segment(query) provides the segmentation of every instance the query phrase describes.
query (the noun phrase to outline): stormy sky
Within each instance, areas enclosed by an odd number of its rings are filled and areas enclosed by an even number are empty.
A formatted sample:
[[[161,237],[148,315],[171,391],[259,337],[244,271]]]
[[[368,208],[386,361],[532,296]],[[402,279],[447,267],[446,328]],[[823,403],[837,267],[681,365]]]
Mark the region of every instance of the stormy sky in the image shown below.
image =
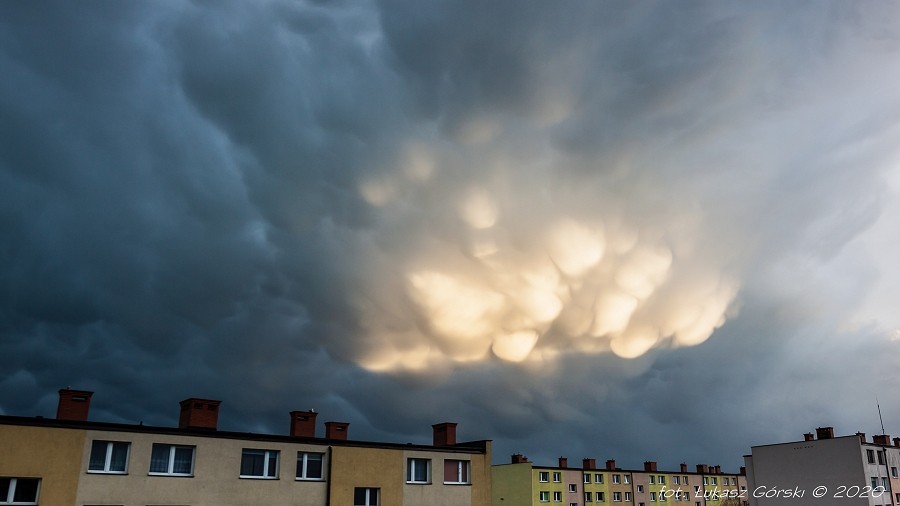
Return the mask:
[[[53,416],[59,387],[93,389],[92,420],[175,425],[179,400],[193,396],[222,400],[221,429],[286,434],[289,410],[316,408],[321,420],[349,421],[351,438],[428,443],[433,422],[457,421],[460,439],[494,439],[495,463],[518,451],[541,463],[613,458],[627,468],[655,459],[665,469],[705,462],[735,472],[752,445],[794,440],[817,426],[835,426],[837,434],[880,433],[876,395],[889,433],[899,436],[900,268],[900,5],[892,2],[274,1],[256,2],[0,2],[0,414]]]

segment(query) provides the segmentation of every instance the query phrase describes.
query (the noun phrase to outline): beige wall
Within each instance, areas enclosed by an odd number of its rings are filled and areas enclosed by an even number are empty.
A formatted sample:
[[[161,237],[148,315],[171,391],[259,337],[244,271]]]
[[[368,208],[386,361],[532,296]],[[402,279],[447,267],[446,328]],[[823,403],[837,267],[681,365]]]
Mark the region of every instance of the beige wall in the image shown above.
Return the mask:
[[[210,438],[122,432],[88,431],[80,449],[81,483],[78,490],[77,504],[114,504],[126,506],[143,506],[149,504],[173,504],[199,506],[270,504],[293,506],[326,505],[326,481],[296,481],[296,460],[298,451],[325,452],[324,475],[327,479],[328,465],[327,446],[235,440],[222,438]],[[194,477],[148,476],[152,443],[161,443],[196,446]],[[93,439],[132,442],[127,475],[86,473]],[[280,450],[278,479],[239,479],[241,456],[243,448]]]
[[[358,487],[380,488],[380,505],[397,505],[402,504],[405,479],[405,460],[402,451],[374,448],[334,447],[332,457],[332,477],[331,504],[346,506],[353,505],[354,489]]]
[[[41,477],[39,503],[43,505],[59,505],[63,506],[75,504],[75,500],[79,476],[78,471],[83,449],[85,435],[83,430],[58,428],[0,425],[0,476],[7,477],[28,478]]]

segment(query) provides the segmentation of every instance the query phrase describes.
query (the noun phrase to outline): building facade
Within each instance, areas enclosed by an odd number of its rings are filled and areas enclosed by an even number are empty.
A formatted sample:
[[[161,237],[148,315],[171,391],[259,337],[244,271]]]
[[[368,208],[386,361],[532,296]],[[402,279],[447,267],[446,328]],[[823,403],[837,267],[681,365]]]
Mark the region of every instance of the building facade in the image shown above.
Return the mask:
[[[806,433],[802,441],[751,447],[751,454],[744,457],[747,470],[751,506],[770,506],[793,504],[806,501],[821,505],[900,505],[900,438],[890,439],[889,435],[876,435],[868,442],[864,433],[849,436],[835,437],[833,427],[819,427],[815,433]]]
[[[697,465],[695,471],[689,472],[686,464],[681,465],[679,471],[658,471],[656,462],[648,461],[640,471],[617,468],[615,460],[607,460],[604,467],[598,468],[595,459],[583,459],[581,467],[570,467],[567,458],[561,457],[557,466],[537,466],[520,454],[515,454],[509,464],[494,465],[492,473],[492,505],[497,506],[601,506],[605,505],[638,506],[746,506],[747,482],[744,470],[736,474],[722,472],[719,466]]]
[[[216,506],[261,504],[298,506],[325,505],[370,506],[390,505],[487,506],[490,502],[491,441],[456,442],[456,423],[434,424],[432,445],[419,445],[355,441],[348,438],[349,423],[326,422],[324,437],[316,437],[316,412],[293,411],[288,435],[270,435],[217,431],[219,401],[193,398],[182,401],[178,428],[172,428],[87,421],[91,392],[61,389],[59,407],[56,419],[0,416],[0,505],[102,506]]]

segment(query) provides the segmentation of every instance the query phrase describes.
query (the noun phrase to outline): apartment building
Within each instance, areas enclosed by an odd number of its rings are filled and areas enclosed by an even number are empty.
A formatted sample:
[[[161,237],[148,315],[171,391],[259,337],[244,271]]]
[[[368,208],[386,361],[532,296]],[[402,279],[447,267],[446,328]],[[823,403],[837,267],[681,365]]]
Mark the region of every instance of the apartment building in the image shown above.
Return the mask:
[[[560,457],[557,466],[540,466],[534,464],[521,454],[514,454],[510,463],[492,466],[492,505],[497,506],[601,506],[606,505],[617,506],[717,506],[746,505],[747,483],[743,467],[738,474],[724,473],[719,466],[698,465],[695,472],[689,472],[686,464],[681,464],[679,471],[659,471],[655,461],[644,462],[644,469],[632,470],[618,468],[615,460],[607,460],[604,467],[598,468],[596,459],[584,458],[580,467],[570,467],[567,458]]]
[[[864,433],[835,437],[833,427],[821,427],[805,435],[800,441],[751,447],[751,454],[744,457],[750,491],[749,498],[751,506],[771,506],[812,502],[818,505],[900,505],[900,438],[891,439],[889,435],[876,435],[868,442]]]
[[[286,436],[218,431],[219,400],[192,398],[181,402],[178,428],[88,421],[92,392],[66,389],[61,392],[56,418],[0,416],[0,505],[103,506],[173,506],[270,504],[299,506],[316,505],[378,506],[383,505],[487,506],[490,502],[491,441],[456,442],[456,424],[448,422],[432,425],[433,445],[422,445],[358,441],[348,438],[349,423],[326,421],[324,438],[317,436],[315,411],[291,411],[289,431]]]

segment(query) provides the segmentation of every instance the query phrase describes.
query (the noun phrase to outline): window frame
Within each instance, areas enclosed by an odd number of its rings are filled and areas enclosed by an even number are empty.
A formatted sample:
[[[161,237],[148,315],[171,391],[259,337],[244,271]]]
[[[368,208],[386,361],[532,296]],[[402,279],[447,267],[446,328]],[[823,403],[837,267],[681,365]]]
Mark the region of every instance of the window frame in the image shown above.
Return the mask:
[[[622,499],[621,492],[617,491],[613,491],[615,492],[612,492],[612,501],[615,502],[622,502]]]
[[[280,450],[275,450],[252,448],[243,448],[241,456],[241,469],[239,472],[239,478],[244,479],[249,479],[272,480],[279,479],[280,473]],[[248,475],[241,472],[244,466],[244,457],[251,454],[252,451],[254,455],[258,455],[258,452],[262,452],[263,464],[262,475]],[[274,475],[269,475],[270,470],[270,460],[274,455],[275,463]]]
[[[541,483],[549,483],[550,478],[550,474],[549,471],[539,471],[538,474],[539,474],[538,481]]]
[[[451,485],[471,485],[471,460],[448,459],[444,459],[444,468],[443,483]],[[447,463],[451,463],[456,461],[457,465],[457,481],[446,481],[446,471]],[[461,479],[463,474],[465,475],[465,479]],[[461,472],[464,467],[465,473]]]
[[[562,502],[562,492],[560,491],[553,491],[553,502]]]
[[[406,480],[406,484],[428,485],[432,483],[431,474],[432,470],[431,459],[416,457],[407,457]],[[425,479],[423,480],[416,479],[417,472],[423,464],[425,468]]]
[[[38,477],[2,477],[3,480],[9,480],[9,486],[6,498],[0,498],[0,505],[12,505],[33,506],[39,504],[42,479]],[[37,483],[33,500],[25,501],[15,501],[15,494],[19,479],[28,480],[35,480]]]
[[[380,506],[380,488],[374,487],[354,487],[354,506]],[[357,503],[356,499],[357,491],[364,490],[365,492],[365,496],[364,503],[362,504]],[[373,504],[372,502],[372,496],[373,491],[375,496]]]
[[[549,491],[539,491],[539,502],[549,502]]]
[[[583,483],[588,484],[589,484],[592,482],[590,473],[584,473],[583,476]]]
[[[297,451],[297,467],[295,477],[295,481],[324,481],[325,469],[325,455],[323,452],[301,451]],[[319,457],[320,467],[319,471],[320,477],[313,477],[309,476],[309,471],[308,467],[311,455],[315,455]]]
[[[167,459],[167,472],[148,470],[148,475],[155,476],[184,477],[193,477],[196,463],[196,446],[164,443],[153,443],[151,449],[151,462],[149,468],[152,468],[152,449],[158,446],[163,447],[168,447],[169,451],[169,455]],[[190,449],[191,453],[190,473],[180,473],[174,472],[175,456],[176,449]]]
[[[91,451],[88,460],[87,473],[96,474],[118,474],[123,475],[128,474],[128,465],[130,460],[131,442],[104,440],[92,440],[91,445]],[[112,460],[113,450],[116,445],[125,445],[125,457],[123,470],[111,470],[110,467]],[[104,451],[104,469],[91,469],[91,461],[93,460],[95,443],[106,443],[106,447]]]

